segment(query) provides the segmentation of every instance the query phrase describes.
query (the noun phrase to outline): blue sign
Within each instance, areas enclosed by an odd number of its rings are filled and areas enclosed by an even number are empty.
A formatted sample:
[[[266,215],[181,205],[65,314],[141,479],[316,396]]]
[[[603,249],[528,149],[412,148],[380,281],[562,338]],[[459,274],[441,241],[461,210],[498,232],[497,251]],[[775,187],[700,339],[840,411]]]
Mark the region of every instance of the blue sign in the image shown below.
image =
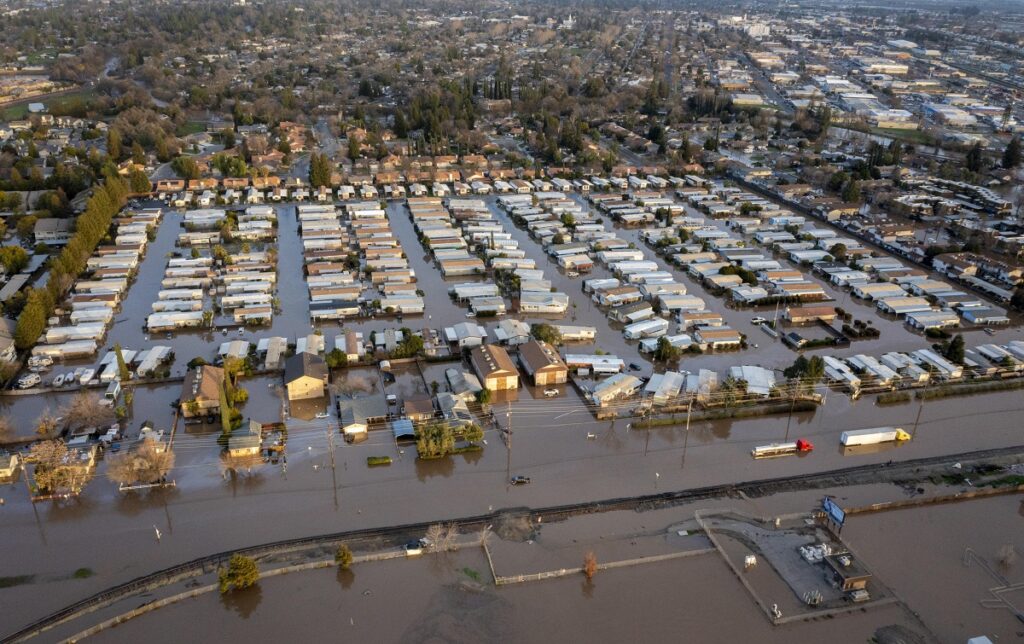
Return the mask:
[[[829,515],[833,521],[841,527],[844,523],[845,519],[845,511],[841,508],[829,497],[824,497],[822,501],[822,507],[825,513]]]

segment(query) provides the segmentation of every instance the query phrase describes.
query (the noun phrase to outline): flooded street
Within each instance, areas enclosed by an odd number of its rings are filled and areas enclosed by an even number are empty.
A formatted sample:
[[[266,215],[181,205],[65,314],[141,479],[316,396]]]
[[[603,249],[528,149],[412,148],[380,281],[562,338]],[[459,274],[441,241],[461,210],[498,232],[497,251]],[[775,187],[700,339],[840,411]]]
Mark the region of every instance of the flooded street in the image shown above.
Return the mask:
[[[413,445],[396,445],[389,431],[372,431],[365,442],[349,445],[338,437],[336,419],[314,419],[317,409],[296,405],[288,418],[287,464],[263,465],[250,475],[223,477],[217,427],[180,424],[174,438],[176,488],[124,494],[104,477],[104,464],[80,497],[64,502],[31,504],[23,481],[1,486],[0,527],[6,555],[0,559],[0,577],[28,576],[31,581],[0,589],[6,615],[0,620],[3,632],[113,585],[193,558],[279,539],[480,514],[505,507],[538,507],[825,471],[862,464],[904,460],[1020,444],[1022,398],[1018,391],[878,407],[871,396],[853,402],[847,394],[818,388],[827,400],[817,411],[733,421],[693,421],[686,431],[685,414],[675,417],[679,424],[640,431],[629,420],[597,421],[571,384],[550,400],[534,387],[522,386],[515,403],[494,405],[498,422],[513,431],[511,452],[493,426],[486,426],[484,451],[427,462],[417,461]],[[279,219],[277,298],[282,302],[271,327],[247,329],[242,333],[186,332],[148,338],[143,328],[181,224],[181,213],[168,211],[105,345],[143,348],[158,342],[172,347],[177,356],[171,375],[181,375],[192,356],[212,359],[221,341],[282,335],[293,341],[312,330],[294,205],[276,206]],[[664,635],[687,628],[686,615],[668,609],[682,605],[674,592],[702,595],[675,570],[621,571],[622,584],[605,584],[590,599],[579,593],[578,582],[555,581],[540,591],[514,589],[493,599],[519,616],[529,615],[561,592],[588,609],[592,620],[574,626],[602,641],[631,636],[634,620],[607,624],[601,602],[634,601],[625,590],[635,574],[659,576],[638,615],[657,605],[681,621],[665,621]],[[340,329],[369,332],[396,326],[442,328],[465,320],[465,309],[449,299],[446,288],[467,278],[446,279],[418,241],[405,205],[389,203],[388,218],[427,297],[424,316],[351,321],[320,326],[330,349]],[[569,346],[570,351],[603,350],[640,363],[647,374],[655,368],[581,290],[582,279],[609,275],[601,264],[584,277],[568,278],[531,238],[488,198],[489,207],[551,282],[574,302],[562,323],[597,327],[595,343]],[[757,347],[738,352],[685,356],[679,368],[723,370],[738,363],[783,368],[798,355],[748,322],[755,312],[728,307],[676,268],[672,272]],[[824,287],[857,318],[874,319],[882,338],[819,354],[844,355],[924,348],[929,343],[897,321],[881,319],[870,306]],[[127,424],[131,438],[146,419],[169,432],[181,383],[138,386]],[[915,437],[905,444],[845,455],[838,444],[841,431],[887,425],[902,426]],[[31,422],[45,410],[64,409],[74,393],[66,392],[0,397],[0,410],[19,420],[19,432],[31,434]],[[243,379],[250,396],[242,415],[264,423],[283,419],[279,376]],[[811,439],[816,449],[804,457],[752,460],[752,447],[797,438]],[[443,382],[444,363],[423,366],[423,376],[402,374],[387,392],[425,393],[431,380]],[[295,583],[337,585],[312,573],[267,583],[266,597],[292,597]],[[619,229],[615,234],[633,243],[662,268],[671,268],[640,240],[637,230]],[[422,584],[449,587],[460,575],[450,571],[437,577],[424,567]],[[519,641],[532,639],[527,616],[509,627]],[[572,633],[553,616],[542,632],[551,637]],[[368,468],[369,456],[392,456],[389,467]],[[258,607],[247,624],[263,630],[277,628],[262,621]],[[376,387],[375,368],[350,370]],[[1018,328],[1000,330],[994,342],[1021,337]],[[508,476],[531,476],[532,485],[509,486]],[[405,631],[389,624],[390,640],[406,639]],[[213,602],[203,619],[218,619],[219,603]],[[69,578],[80,567],[96,573],[80,580]],[[360,590],[341,594],[361,602]],[[551,319],[526,317],[527,323]],[[494,320],[484,323],[493,334]]]

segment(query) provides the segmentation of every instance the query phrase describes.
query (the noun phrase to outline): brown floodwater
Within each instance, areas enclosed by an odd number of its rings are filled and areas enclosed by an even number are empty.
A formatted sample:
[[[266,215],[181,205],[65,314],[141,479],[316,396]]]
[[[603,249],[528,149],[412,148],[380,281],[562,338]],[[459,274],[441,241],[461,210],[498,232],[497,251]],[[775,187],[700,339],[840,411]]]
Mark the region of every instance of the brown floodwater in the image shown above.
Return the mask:
[[[843,454],[837,440],[843,430],[885,425],[913,426],[919,411],[917,402],[878,408],[869,397],[853,402],[843,393],[828,392],[826,404],[815,412],[747,420],[704,422],[638,431],[627,421],[596,422],[571,386],[559,398],[547,400],[531,387],[523,387],[516,402],[496,409],[499,422],[514,429],[511,453],[491,426],[483,452],[427,463],[416,461],[413,447],[396,445],[388,432],[374,432],[365,443],[346,445],[335,437],[334,469],[327,436],[332,420],[290,418],[287,465],[266,466],[249,476],[223,478],[220,470],[216,428],[180,427],[175,439],[175,489],[124,495],[103,477],[103,466],[81,497],[66,502],[31,505],[23,483],[0,486],[1,576],[34,575],[31,583],[0,589],[2,633],[108,586],[196,557],[269,541],[321,533],[477,514],[505,507],[542,506],[829,470],[842,467],[1021,444],[1020,417],[1024,396],[1017,392],[930,401],[924,405],[913,442],[871,453]],[[249,340],[273,334],[294,338],[309,332],[307,292],[301,273],[301,252],[293,206],[279,206],[279,293],[284,309],[270,330],[245,331]],[[132,348],[147,345],[142,327],[179,229],[180,215],[167,214],[108,341]],[[567,278],[543,254],[539,246],[495,207],[499,218],[555,284],[578,304],[564,322],[598,327],[597,345],[628,360],[639,360],[636,350],[579,289],[583,278]],[[388,214],[426,293],[427,315],[402,322],[411,327],[448,325],[465,319],[464,310],[446,296],[447,283],[417,240],[403,205],[391,203]],[[738,311],[707,295],[708,304],[760,346],[742,352],[686,357],[683,369],[718,369],[739,363],[781,367],[791,363],[796,354],[749,325],[750,311]],[[180,384],[137,388],[129,429],[133,433],[145,419],[169,429]],[[0,398],[0,407],[25,430],[44,408],[59,409],[70,399],[70,392]],[[243,413],[264,423],[280,418],[281,403],[276,378],[256,378],[245,383],[251,394]],[[841,354],[922,348],[927,343],[894,321],[878,321],[883,336],[877,341],[856,343]],[[148,340],[174,347],[178,373],[193,355],[212,356],[223,337],[219,334],[185,333]],[[758,445],[797,437],[812,439],[817,449],[807,457],[752,461],[749,450]],[[438,380],[437,364],[425,368],[426,380],[412,373],[394,385],[402,391],[421,392],[429,380]],[[368,331],[398,325],[395,320],[346,322],[345,329]],[[367,456],[392,455],[393,466],[367,469]],[[509,487],[508,474],[530,475],[531,486]],[[96,572],[90,579],[67,579],[80,566]],[[868,305],[845,303],[861,318],[872,313]],[[1017,328],[999,331],[995,341],[1021,336]],[[635,241],[637,231],[619,230],[621,237]],[[326,325],[323,332],[330,338],[339,325]],[[682,276],[696,295],[702,289]],[[638,244],[650,260],[654,251]],[[164,534],[157,543],[154,526]]]
[[[912,620],[897,606],[825,621],[771,627],[718,556],[711,555],[598,573],[592,584],[577,575],[555,580],[504,587],[478,586],[473,578],[487,579],[487,563],[479,550],[452,555],[432,555],[413,561],[394,561],[356,566],[350,576],[329,569],[274,578],[236,598],[224,599],[212,594],[152,613],[91,638],[95,642],[176,641],[207,638],[213,631],[228,642],[246,639],[263,641],[360,639],[382,642],[530,642],[563,641],[619,642],[625,641],[782,642],[807,641],[866,642],[878,627],[893,624],[913,625]]]

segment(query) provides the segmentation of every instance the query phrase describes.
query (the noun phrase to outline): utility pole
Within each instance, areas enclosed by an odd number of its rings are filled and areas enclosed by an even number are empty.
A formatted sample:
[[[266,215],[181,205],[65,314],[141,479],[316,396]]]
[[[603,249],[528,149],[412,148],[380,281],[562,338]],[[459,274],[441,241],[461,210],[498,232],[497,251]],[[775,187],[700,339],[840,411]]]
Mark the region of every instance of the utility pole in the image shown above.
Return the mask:
[[[690,424],[693,401],[693,396],[690,397],[687,409],[687,415],[684,436],[684,447],[681,462],[681,470],[685,465],[685,461],[687,450]]]
[[[911,434],[912,441],[915,438],[921,416],[922,415],[924,399],[922,395],[920,398],[919,408],[916,416]]]
[[[506,415],[507,419],[506,434],[507,457],[506,478],[507,483],[511,481],[511,464],[512,442],[512,426],[511,405],[508,401]]]
[[[793,413],[795,407],[796,393],[797,382],[793,382],[791,386],[791,405],[787,422],[786,432],[785,436],[784,441],[788,441],[788,439]]]
[[[332,470],[332,489],[335,508],[338,509],[338,501],[336,472],[336,468],[334,444],[334,432],[330,425],[327,429],[327,434]]]

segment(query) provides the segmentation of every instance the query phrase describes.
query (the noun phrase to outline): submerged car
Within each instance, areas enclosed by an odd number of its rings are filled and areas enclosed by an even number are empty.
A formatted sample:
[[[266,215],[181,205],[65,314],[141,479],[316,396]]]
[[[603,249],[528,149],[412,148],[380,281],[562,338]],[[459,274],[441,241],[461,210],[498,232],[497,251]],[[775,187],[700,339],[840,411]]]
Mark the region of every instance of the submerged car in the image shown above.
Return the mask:
[[[510,481],[512,485],[522,485],[529,484],[531,481],[530,477],[519,475],[512,477]]]

